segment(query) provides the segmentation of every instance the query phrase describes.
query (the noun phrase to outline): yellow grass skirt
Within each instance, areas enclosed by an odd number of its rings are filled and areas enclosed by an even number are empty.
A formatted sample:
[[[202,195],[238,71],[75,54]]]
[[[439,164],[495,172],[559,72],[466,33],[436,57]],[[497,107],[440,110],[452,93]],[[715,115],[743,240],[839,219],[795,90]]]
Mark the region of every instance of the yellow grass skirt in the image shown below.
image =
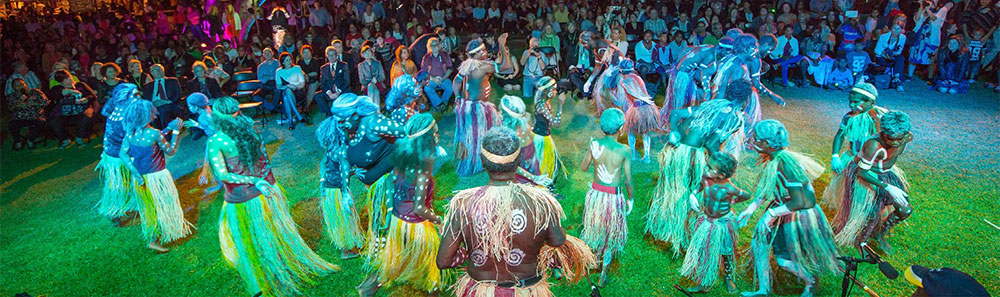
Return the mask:
[[[158,241],[163,244],[168,243],[187,236],[191,234],[191,224],[185,220],[183,210],[180,205],[178,192],[173,178],[168,170],[164,169],[160,171],[143,175],[145,183],[141,185],[134,185],[135,192],[143,233],[148,242]]]
[[[339,188],[322,188],[323,196],[320,206],[326,234],[332,241],[335,247],[341,250],[348,250],[363,247],[365,238],[359,227],[359,217],[353,200],[349,191]]]
[[[314,283],[316,276],[323,275],[341,268],[329,263],[318,256],[302,239],[294,222],[289,223],[291,217],[288,211],[283,189],[276,185],[279,190],[273,197],[260,196],[242,203],[224,203],[219,218],[219,237],[222,253],[228,264],[237,270],[249,295],[260,293],[264,296],[282,296],[300,294],[302,285]]]
[[[436,263],[437,254],[440,241],[440,237],[436,226],[429,221],[410,223],[402,220],[390,214],[387,219],[387,228],[380,237],[377,230],[369,230],[369,236],[370,240],[367,246],[365,267],[372,273],[377,274],[380,283],[387,286],[397,283],[406,283],[427,292],[432,292],[443,287],[441,272]]]
[[[101,160],[94,170],[99,172],[103,186],[103,191],[102,196],[97,205],[95,206],[100,214],[112,219],[125,216],[127,212],[137,210],[137,201],[133,198],[132,191],[132,178],[131,173],[120,158],[105,154],[101,154]]]

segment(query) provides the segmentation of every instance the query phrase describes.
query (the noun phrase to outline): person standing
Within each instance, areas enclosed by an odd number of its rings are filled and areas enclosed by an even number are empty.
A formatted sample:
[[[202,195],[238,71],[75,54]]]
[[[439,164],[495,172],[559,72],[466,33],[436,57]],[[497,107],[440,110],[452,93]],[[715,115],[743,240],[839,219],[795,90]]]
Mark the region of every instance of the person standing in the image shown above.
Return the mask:
[[[559,203],[545,188],[529,183],[517,183],[517,169],[520,163],[520,142],[515,132],[505,127],[495,127],[485,133],[478,155],[482,157],[484,169],[489,173],[490,182],[485,186],[460,191],[452,198],[442,231],[443,236],[438,250],[436,264],[440,269],[458,267],[468,259],[464,274],[452,288],[455,296],[551,296],[548,280],[549,268],[561,268],[562,277],[572,283],[583,278],[587,270],[596,266],[594,255],[582,241],[565,233],[560,220],[565,216]]]
[[[123,121],[125,134],[119,154],[121,159],[130,172],[133,179],[132,187],[137,210],[141,221],[143,233],[148,242],[148,247],[161,254],[170,251],[162,245],[191,235],[191,225],[184,217],[174,179],[165,164],[165,156],[171,156],[176,152],[181,126],[180,118],[172,121],[166,130],[161,131],[152,127],[151,123],[156,116],[152,102],[137,99],[128,105]],[[170,142],[166,141],[165,134],[174,134]]]
[[[485,44],[479,39],[475,39],[469,42],[465,50],[469,58],[462,62],[458,69],[458,74],[453,82],[453,88],[461,99],[456,108],[456,129],[455,138],[456,150],[455,157],[458,161],[457,170],[459,176],[469,176],[482,170],[482,162],[476,153],[481,147],[482,135],[491,128],[500,125],[501,118],[494,104],[490,100],[491,85],[490,78],[495,74],[509,73],[514,67],[510,60],[509,51],[506,46],[507,34],[503,33],[499,39],[499,51],[497,60],[493,61],[488,60]]]
[[[223,256],[230,267],[236,269],[248,294],[267,296],[293,295],[317,276],[321,276],[340,269],[337,265],[326,262],[311,249],[300,236],[296,223],[292,220],[285,192],[275,180],[261,136],[252,119],[240,113],[239,103],[231,97],[224,97],[214,101],[212,108],[213,126],[219,130],[208,140],[206,147],[207,160],[215,178],[221,182],[225,189],[224,201],[219,216],[219,237]]]
[[[614,255],[623,252],[628,234],[626,218],[632,210],[634,192],[631,171],[631,152],[628,146],[616,142],[625,122],[624,112],[617,108],[609,108],[601,114],[600,125],[605,137],[590,141],[589,149],[579,167],[586,173],[593,164],[594,170],[593,181],[586,195],[581,238],[589,246],[602,258],[601,273],[598,285],[602,287],[607,283],[607,273]],[[621,190],[625,187],[625,193]]]

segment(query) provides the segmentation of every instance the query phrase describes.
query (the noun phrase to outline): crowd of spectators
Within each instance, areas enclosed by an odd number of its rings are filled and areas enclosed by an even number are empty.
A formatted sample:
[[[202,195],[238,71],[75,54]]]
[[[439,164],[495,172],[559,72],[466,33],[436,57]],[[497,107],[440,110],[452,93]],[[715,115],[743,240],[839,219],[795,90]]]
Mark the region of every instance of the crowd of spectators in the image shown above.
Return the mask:
[[[451,83],[468,40],[481,37],[492,54],[499,49],[495,38],[501,33],[510,32],[519,71],[499,78],[506,90],[520,90],[523,97],[531,98],[535,82],[544,75],[568,79],[592,70],[595,58],[577,42],[580,31],[597,31],[634,61],[654,94],[666,84],[669,70],[690,46],[716,45],[730,27],[758,35],[775,34],[778,40],[777,49],[762,57],[773,70],[765,74],[781,85],[845,89],[862,79],[902,91],[905,82],[919,77],[927,82],[928,88],[946,93],[963,93],[978,79],[996,91],[997,53],[1000,49],[1000,3],[996,0],[950,1],[946,0],[861,2],[845,0],[713,1],[650,0],[644,1],[382,0],[264,1],[219,1],[217,6],[205,7],[203,1],[171,0],[136,13],[114,5],[80,13],[21,10],[3,19],[1,76],[4,82],[4,117],[17,149],[33,146],[40,137],[60,140],[60,147],[87,143],[101,119],[100,109],[115,85],[125,82],[141,85],[142,97],[153,102],[163,119],[192,116],[184,98],[193,93],[202,93],[212,99],[232,94],[247,77],[236,74],[247,72],[258,81],[265,107],[285,115],[279,120],[293,128],[296,121],[308,121],[312,113],[328,113],[329,102],[342,92],[385,94],[395,78],[407,73],[419,79],[432,106],[445,106],[453,98]],[[579,76],[571,84],[580,87]]]

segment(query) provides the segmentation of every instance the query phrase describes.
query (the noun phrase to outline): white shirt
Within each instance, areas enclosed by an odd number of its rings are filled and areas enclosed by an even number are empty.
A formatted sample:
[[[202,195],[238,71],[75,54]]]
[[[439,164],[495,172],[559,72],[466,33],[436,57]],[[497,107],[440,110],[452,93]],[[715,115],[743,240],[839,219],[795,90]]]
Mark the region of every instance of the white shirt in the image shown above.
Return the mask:
[[[892,55],[897,56],[901,54],[903,50],[903,46],[906,41],[906,35],[901,32],[896,39],[894,39],[891,44],[890,41],[892,32],[887,32],[878,36],[876,47],[874,52],[877,57],[885,57],[885,53],[886,49],[892,49]]]
[[[790,39],[784,35],[777,37],[777,43],[775,49],[771,51],[770,55],[772,59],[787,58],[794,57],[799,55],[799,45],[798,41],[794,36]],[[786,43],[791,45],[790,53],[788,57],[782,57]]]
[[[653,48],[655,47],[655,43],[650,42],[650,46],[648,49],[641,40],[635,46],[635,58],[637,62],[653,63],[652,58]]]
[[[294,89],[301,89],[305,84],[304,73],[298,64],[288,69],[280,68],[276,69],[275,77],[276,89],[282,90],[286,87],[281,85],[281,81],[283,80],[288,83],[288,86],[290,86]]]

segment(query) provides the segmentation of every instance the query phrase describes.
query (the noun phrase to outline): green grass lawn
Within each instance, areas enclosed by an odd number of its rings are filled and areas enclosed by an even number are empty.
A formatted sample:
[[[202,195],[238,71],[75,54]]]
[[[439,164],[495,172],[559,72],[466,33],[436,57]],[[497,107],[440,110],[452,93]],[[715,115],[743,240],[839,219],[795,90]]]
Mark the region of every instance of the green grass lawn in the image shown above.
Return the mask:
[[[227,267],[220,252],[217,233],[221,196],[201,201],[202,187],[197,184],[197,166],[205,143],[184,138],[179,153],[167,162],[178,182],[183,206],[192,208],[187,219],[197,226],[195,235],[171,246],[172,251],[158,256],[146,248],[139,226],[115,227],[93,210],[102,189],[94,170],[101,149],[97,144],[60,150],[50,148],[28,152],[12,152],[7,142],[0,153],[0,269],[0,297],[22,292],[51,296],[241,296],[245,293],[236,271]],[[1000,231],[983,222],[983,218],[1000,224],[998,179],[997,125],[1000,121],[994,94],[978,88],[965,97],[951,97],[949,105],[941,102],[940,95],[917,91],[920,87],[909,87],[910,93],[900,94],[885,90],[879,104],[908,111],[914,119],[916,140],[898,164],[909,173],[915,214],[897,229],[891,241],[896,250],[885,258],[902,271],[907,265],[918,264],[930,267],[954,267],[975,276],[992,294],[1000,294]],[[342,261],[322,232],[318,201],[318,162],[323,156],[309,126],[290,131],[269,125],[266,131],[277,179],[286,188],[302,235],[321,256],[343,268],[304,289],[304,296],[353,296],[355,286],[365,278],[359,259]],[[656,163],[634,165],[636,206],[628,221],[631,231],[626,248],[611,267],[610,282],[602,291],[604,296],[681,296],[671,285],[688,285],[677,273],[683,259],[673,258],[668,248],[653,242],[643,235],[644,217],[658,173]],[[765,117],[783,120],[791,132],[791,149],[815,155],[828,164],[831,136],[846,106],[846,94],[813,89],[776,90],[790,102],[784,109],[763,101]],[[557,185],[567,217],[563,222],[568,234],[580,234],[584,195],[593,174],[578,170],[588,139],[601,135],[588,105],[569,101],[562,125],[553,135],[570,175]],[[444,161],[437,173],[436,204],[440,212],[452,191],[486,184],[485,174],[458,179],[452,161]],[[862,266],[857,276],[882,296],[909,296],[915,289],[901,278],[887,281],[874,266]],[[757,173],[751,153],[743,159],[735,181],[746,189],[752,188]],[[802,288],[790,274],[776,271],[775,291],[780,295],[796,295]],[[553,290],[557,296],[588,296],[589,284],[556,285]],[[823,276],[819,296],[839,295],[840,275]],[[444,147],[450,148],[454,129],[453,115],[439,116]],[[421,296],[406,287],[384,288],[379,296]],[[754,287],[751,272],[741,268],[737,284],[742,291]],[[750,228],[741,231],[740,249],[749,247]],[[829,178],[829,170],[815,184],[820,194]],[[708,296],[728,295],[719,285]],[[364,188],[356,182],[351,186],[358,197]],[[658,151],[664,140],[657,136],[652,147]],[[858,288],[852,296],[863,296]]]

